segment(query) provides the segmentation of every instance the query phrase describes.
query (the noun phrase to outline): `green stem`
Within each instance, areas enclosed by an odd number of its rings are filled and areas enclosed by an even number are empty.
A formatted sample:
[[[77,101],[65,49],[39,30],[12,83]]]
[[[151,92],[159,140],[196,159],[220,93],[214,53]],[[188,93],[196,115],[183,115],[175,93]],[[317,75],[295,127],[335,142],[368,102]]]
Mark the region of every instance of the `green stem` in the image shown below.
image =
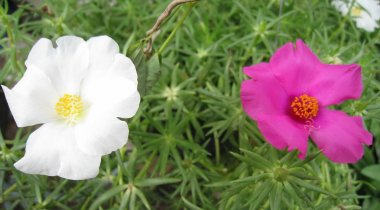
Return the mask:
[[[118,175],[119,183],[120,185],[124,184],[123,181],[123,175],[125,170],[126,170],[124,166],[122,157],[121,156],[121,149],[120,149],[115,152],[116,154],[117,159],[119,168],[118,169],[118,173],[119,171]]]
[[[338,29],[336,29],[330,37],[330,40],[333,40],[338,34],[339,33],[344,29],[345,24],[347,20],[345,17],[342,22],[340,22]]]
[[[17,56],[15,44],[15,39],[14,34],[12,30],[12,26],[5,11],[1,9],[0,12],[1,18],[3,23],[4,23],[7,33],[8,40],[9,46],[11,49],[15,49],[14,50],[11,54],[11,58],[12,64],[16,69],[17,71],[22,73],[23,72],[20,67],[17,61]]]
[[[147,172],[152,163],[152,162],[154,158],[155,156],[156,158],[156,151],[154,151],[148,159],[143,168],[141,169],[139,173],[136,177],[141,178],[143,177],[141,176],[147,174]]]
[[[14,184],[6,190],[4,192],[2,195],[4,197],[5,197],[10,193],[12,192],[18,187],[17,184]]]
[[[215,133],[214,137],[215,149],[216,159],[216,163],[219,164],[220,162],[220,144],[219,139]]]
[[[158,51],[157,54],[160,55],[167,46],[169,43],[174,37],[174,36],[183,23],[186,18],[187,18],[191,11],[191,10],[195,4],[196,3],[190,3],[190,4],[187,10],[184,15],[179,21],[176,25],[174,29],[170,34]]]

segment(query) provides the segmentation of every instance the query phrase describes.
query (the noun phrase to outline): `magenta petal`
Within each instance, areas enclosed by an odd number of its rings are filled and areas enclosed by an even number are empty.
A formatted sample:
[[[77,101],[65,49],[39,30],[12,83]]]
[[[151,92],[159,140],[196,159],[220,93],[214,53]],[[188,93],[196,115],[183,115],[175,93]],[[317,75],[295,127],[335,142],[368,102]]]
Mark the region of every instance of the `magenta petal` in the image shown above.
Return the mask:
[[[268,63],[263,62],[250,66],[243,67],[243,73],[252,78],[256,78],[260,77],[260,74],[263,73],[271,71],[270,69],[270,65]]]
[[[335,104],[339,104],[346,100],[351,99],[356,99],[360,98],[363,88],[361,73],[361,67],[355,64],[345,65],[339,65],[319,64],[318,69],[319,75],[311,82],[309,91],[308,92],[315,97],[318,98],[319,102],[322,106],[326,106]]]
[[[318,117],[315,121],[315,129],[310,133],[313,140],[326,156],[332,161],[340,163],[356,163],[363,155],[364,151],[363,144],[370,145],[372,144],[372,136],[369,132],[365,130],[361,117],[352,117],[341,111],[337,111],[321,109]]]
[[[296,149],[300,151],[299,157],[303,159],[307,152],[308,135],[308,131],[304,127],[302,124],[295,121],[289,117],[285,115],[279,115],[277,116],[271,116],[260,121],[258,121],[258,126],[263,135],[267,141],[277,149],[284,149],[287,147],[288,151],[292,151],[292,150]]]
[[[270,70],[268,69],[269,65],[262,63],[249,67],[245,67],[243,71],[254,79],[243,81],[241,88],[241,99],[243,108],[246,113],[253,119],[257,120],[261,119],[261,117],[269,115],[281,115],[286,113],[288,109],[289,103],[289,98],[283,89],[275,78]]]
[[[316,68],[320,63],[319,59],[313,53],[301,40],[297,40],[296,45],[292,43],[288,43],[283,46],[277,50],[270,60],[270,65],[273,72],[276,77],[289,95],[297,96],[298,95],[306,92],[309,88],[310,81],[312,81],[317,76],[318,72]]]

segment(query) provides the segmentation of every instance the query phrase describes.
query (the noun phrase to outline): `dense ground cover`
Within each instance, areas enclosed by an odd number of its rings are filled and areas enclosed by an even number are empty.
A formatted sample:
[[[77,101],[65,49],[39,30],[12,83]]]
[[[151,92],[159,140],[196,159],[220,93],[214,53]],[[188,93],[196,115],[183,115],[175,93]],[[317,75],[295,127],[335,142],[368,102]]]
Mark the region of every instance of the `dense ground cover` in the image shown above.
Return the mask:
[[[0,207],[7,209],[342,209],[380,209],[379,158],[380,154],[379,101],[380,31],[369,33],[357,28],[351,18],[343,16],[333,8],[328,0],[284,1],[282,5],[278,0],[262,1],[240,0],[223,1],[213,0],[202,0],[194,4],[185,4],[174,11],[169,20],[162,25],[160,33],[153,44],[154,55],[160,54],[161,66],[153,56],[148,64],[143,63],[137,67],[153,72],[149,81],[155,80],[155,72],[160,72],[158,81],[144,96],[137,115],[129,120],[130,134],[128,146],[102,158],[101,171],[97,178],[85,181],[70,181],[59,178],[23,174],[13,167],[13,163],[23,156],[26,139],[33,128],[16,129],[5,109],[1,114],[2,128],[0,138]],[[268,60],[275,50],[283,44],[301,38],[325,63],[359,63],[363,69],[364,93],[360,100],[347,102],[334,108],[343,110],[350,114],[363,116],[367,127],[374,135],[374,145],[366,150],[364,158],[355,165],[336,164],[319,154],[315,145],[309,144],[309,156],[303,161],[298,159],[295,152],[278,151],[266,143],[253,121],[243,112],[239,96],[241,82],[246,79],[241,70],[243,66]],[[63,1],[53,0],[37,4],[20,3],[15,11],[10,12],[5,2],[1,0],[0,51],[0,83],[11,86],[19,80],[25,70],[24,61],[32,45],[41,37],[53,39],[66,34],[73,34],[86,38],[105,34],[115,39],[123,52],[136,59],[135,49],[170,1],[126,0]]]

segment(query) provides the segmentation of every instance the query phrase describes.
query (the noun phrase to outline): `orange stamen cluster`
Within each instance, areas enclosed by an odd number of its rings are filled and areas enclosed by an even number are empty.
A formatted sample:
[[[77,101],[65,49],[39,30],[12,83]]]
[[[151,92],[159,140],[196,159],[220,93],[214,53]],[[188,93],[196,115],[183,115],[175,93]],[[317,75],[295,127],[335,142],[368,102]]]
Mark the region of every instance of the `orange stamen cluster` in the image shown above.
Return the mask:
[[[304,121],[310,120],[317,116],[319,106],[318,105],[318,100],[314,97],[310,96],[306,94],[302,94],[301,96],[295,97],[291,104],[291,108],[293,115],[301,120],[306,120]]]

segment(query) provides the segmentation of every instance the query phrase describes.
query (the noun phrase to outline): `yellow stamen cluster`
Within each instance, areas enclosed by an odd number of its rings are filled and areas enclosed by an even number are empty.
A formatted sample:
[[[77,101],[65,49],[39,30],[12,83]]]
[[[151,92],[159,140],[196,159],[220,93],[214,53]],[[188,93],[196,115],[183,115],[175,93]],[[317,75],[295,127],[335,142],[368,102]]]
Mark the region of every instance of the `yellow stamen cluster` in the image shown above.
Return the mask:
[[[319,106],[318,105],[318,100],[314,97],[310,96],[306,94],[302,94],[301,96],[295,97],[291,104],[291,109],[294,115],[298,118],[302,120],[309,120],[317,116]]]
[[[80,97],[76,95],[68,94],[64,94],[58,101],[55,106],[55,111],[56,109],[57,114],[66,120],[70,123],[75,123],[81,113],[82,113],[83,109],[83,103]]]
[[[355,7],[352,7],[351,11],[351,15],[355,17],[357,17],[361,15],[362,11],[363,10],[359,7],[357,6],[353,6]]]

